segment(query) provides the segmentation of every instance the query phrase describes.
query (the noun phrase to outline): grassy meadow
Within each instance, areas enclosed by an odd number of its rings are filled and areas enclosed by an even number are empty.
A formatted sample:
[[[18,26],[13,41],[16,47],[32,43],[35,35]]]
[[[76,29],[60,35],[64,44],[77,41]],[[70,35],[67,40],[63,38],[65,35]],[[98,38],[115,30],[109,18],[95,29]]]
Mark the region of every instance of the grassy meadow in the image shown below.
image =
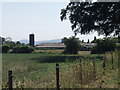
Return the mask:
[[[60,67],[60,88],[118,88],[118,51],[114,52],[113,56],[113,60],[114,62],[111,61],[112,57],[111,53],[107,53],[104,55],[91,55],[90,52],[87,51],[79,52],[81,54],[77,55],[65,55],[60,53],[63,51],[59,50],[53,50],[49,51],[41,50],[39,51],[35,51],[34,53],[28,54],[9,54],[11,53],[6,54],[2,54],[2,60],[3,68],[2,66],[3,71],[2,76],[3,74],[2,82],[2,86],[3,88],[7,88],[7,78],[8,70],[12,70],[13,72],[13,87],[16,88],[55,88],[56,86],[56,63],[59,63]]]

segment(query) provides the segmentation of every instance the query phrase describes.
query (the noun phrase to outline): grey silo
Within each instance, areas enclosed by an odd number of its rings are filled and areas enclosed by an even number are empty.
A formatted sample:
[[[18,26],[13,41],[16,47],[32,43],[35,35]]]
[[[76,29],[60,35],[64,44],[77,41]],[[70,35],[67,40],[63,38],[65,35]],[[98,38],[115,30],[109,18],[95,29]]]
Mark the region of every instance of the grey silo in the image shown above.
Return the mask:
[[[29,37],[29,44],[30,46],[34,46],[35,42],[34,37],[35,35],[34,34],[30,34]]]

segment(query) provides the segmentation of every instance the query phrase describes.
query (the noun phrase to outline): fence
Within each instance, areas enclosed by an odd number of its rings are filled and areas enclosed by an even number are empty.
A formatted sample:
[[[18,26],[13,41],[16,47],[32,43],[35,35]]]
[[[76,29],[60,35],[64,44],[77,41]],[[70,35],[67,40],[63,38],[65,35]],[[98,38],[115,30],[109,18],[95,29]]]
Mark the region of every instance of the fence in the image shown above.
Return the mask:
[[[8,83],[8,88],[9,90],[13,90],[13,77],[23,75],[23,74],[13,75],[12,70],[9,70],[8,72],[8,76],[6,77],[2,77],[4,78],[8,78],[8,82],[7,85]],[[59,64],[56,64],[56,89],[59,90],[60,89],[59,78]],[[36,71],[31,72],[31,73],[40,72],[38,71],[40,70]],[[25,75],[26,74],[24,74],[24,75]],[[2,88],[3,88],[3,87],[2,86]]]
[[[105,73],[107,69],[110,69],[106,67],[109,65],[107,64],[111,63],[112,69],[114,69],[115,68],[113,60],[112,61],[112,62],[108,62],[108,59],[107,61],[105,57],[104,60],[99,61],[99,62],[98,64],[97,60],[92,60],[84,61],[80,59],[79,62],[64,66],[60,65],[61,64],[56,64],[56,68],[52,67],[54,68],[49,68],[49,71],[52,70],[55,72],[50,76],[55,75],[52,77],[56,77],[54,81],[56,82],[54,82],[50,81],[50,82],[55,84],[55,88],[57,88],[57,90],[61,89],[59,88],[64,88],[64,86],[71,88],[73,87],[77,87],[84,88],[81,86],[85,85],[83,86],[87,88],[89,87],[89,83],[96,82],[98,80],[100,81],[96,84],[100,84],[96,87],[102,88],[104,84],[106,84],[107,83],[101,75],[105,76],[107,74]],[[9,88],[9,90],[12,90],[14,87],[14,80],[15,76],[17,78],[18,76],[27,75],[27,78],[31,72],[31,74],[36,73],[42,73],[43,70],[44,73],[44,69],[41,71],[42,70],[38,70],[26,73],[22,73],[20,74],[14,75],[12,71],[8,71],[8,76],[6,77],[2,77],[4,78],[8,78],[7,88]],[[44,87],[45,88],[49,88],[46,82]],[[43,76],[47,77],[50,75],[46,76],[48,75],[44,76],[46,75]],[[24,88],[24,85],[23,86],[20,88]],[[42,82],[43,82],[42,78],[41,81]],[[101,70],[102,72],[102,73],[100,72]],[[22,79],[24,78],[22,77],[21,77]],[[38,82],[37,82],[38,84],[40,83]],[[24,79],[23,82],[24,83]],[[45,81],[47,82],[49,81]],[[67,83],[69,84],[66,84]]]

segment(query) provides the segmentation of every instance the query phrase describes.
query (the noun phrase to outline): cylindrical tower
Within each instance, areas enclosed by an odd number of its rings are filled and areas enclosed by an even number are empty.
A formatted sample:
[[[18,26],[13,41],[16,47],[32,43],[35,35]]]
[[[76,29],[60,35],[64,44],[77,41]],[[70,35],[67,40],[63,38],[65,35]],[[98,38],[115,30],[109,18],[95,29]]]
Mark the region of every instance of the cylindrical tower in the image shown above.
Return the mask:
[[[29,45],[34,47],[34,34],[30,34],[29,37]]]

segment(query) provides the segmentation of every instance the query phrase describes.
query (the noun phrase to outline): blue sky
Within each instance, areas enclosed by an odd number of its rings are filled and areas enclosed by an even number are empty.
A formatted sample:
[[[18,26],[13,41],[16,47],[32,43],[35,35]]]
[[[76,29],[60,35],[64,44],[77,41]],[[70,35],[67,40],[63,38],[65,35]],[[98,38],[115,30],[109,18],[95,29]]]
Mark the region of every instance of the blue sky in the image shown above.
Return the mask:
[[[13,40],[18,41],[16,40],[28,39],[28,35],[31,33],[34,33],[36,37],[35,38],[36,41],[46,40],[59,39],[63,38],[64,37],[69,37],[75,34],[72,32],[71,25],[69,21],[70,20],[66,20],[62,22],[61,23],[60,16],[60,11],[63,7],[64,9],[68,3],[69,2],[3,2],[2,5],[2,9],[0,8],[2,10],[0,15],[2,15],[2,20],[1,24],[2,28],[1,27],[2,33],[1,35],[5,37],[11,37],[12,39]],[[82,40],[83,38],[86,42],[88,39],[92,39],[91,40],[96,36],[99,38],[96,33],[94,34],[86,35],[82,35],[78,34],[77,37],[78,37]],[[1,7],[1,3],[0,5]]]

